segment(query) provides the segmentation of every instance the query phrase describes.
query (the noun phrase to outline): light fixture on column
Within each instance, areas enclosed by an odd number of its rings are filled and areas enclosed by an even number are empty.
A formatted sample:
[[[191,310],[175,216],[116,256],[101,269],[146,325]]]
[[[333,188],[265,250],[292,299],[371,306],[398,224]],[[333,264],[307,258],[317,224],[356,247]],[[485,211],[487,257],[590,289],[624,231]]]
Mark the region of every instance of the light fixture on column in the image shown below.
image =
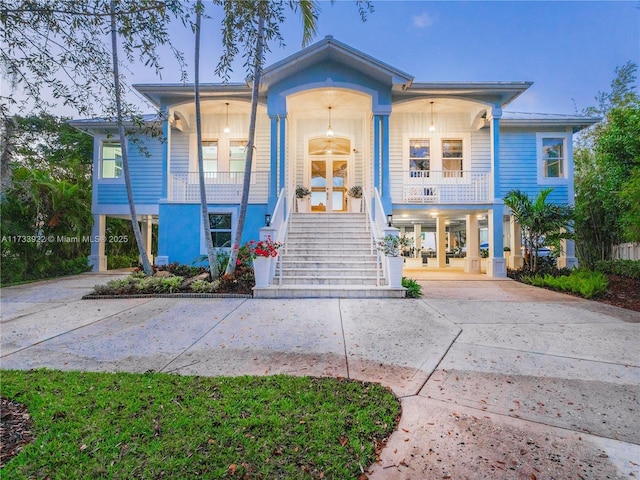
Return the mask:
[[[226,121],[225,126],[223,131],[227,134],[230,133],[229,120],[229,102],[226,102]]]
[[[387,221],[388,227],[392,227],[393,220],[393,216],[392,214],[388,214],[387,217]]]
[[[326,132],[326,136],[329,137],[333,137],[334,134],[331,122],[331,113],[332,107],[330,106],[328,107],[329,113],[329,123]]]
[[[271,222],[271,214],[267,214],[269,213],[265,214],[265,226],[268,227],[270,226]]]
[[[429,127],[429,131],[431,132],[435,132],[436,128],[435,127],[433,115],[433,106],[434,102],[432,101],[430,102],[431,114],[431,122]]]

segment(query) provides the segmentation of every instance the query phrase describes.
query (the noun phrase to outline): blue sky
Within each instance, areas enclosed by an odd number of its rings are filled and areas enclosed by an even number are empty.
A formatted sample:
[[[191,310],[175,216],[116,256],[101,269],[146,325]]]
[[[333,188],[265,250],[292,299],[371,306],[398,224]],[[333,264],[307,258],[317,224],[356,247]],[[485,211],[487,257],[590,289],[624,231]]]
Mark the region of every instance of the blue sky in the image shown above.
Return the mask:
[[[640,1],[625,2],[607,1],[592,2],[575,1],[565,2],[493,1],[452,2],[402,1],[373,1],[375,10],[365,23],[361,22],[354,0],[336,0],[333,4],[322,0],[316,42],[328,35],[414,76],[415,81],[531,81],[535,84],[507,108],[512,111],[572,114],[595,103],[594,98],[598,91],[608,91],[616,67],[630,61],[640,64]],[[208,12],[211,18],[203,21],[202,60],[201,82],[220,82],[214,75],[214,68],[220,55],[220,13],[208,3]],[[297,15],[290,14],[282,28],[286,44],[285,49],[274,45],[266,60],[268,65],[298,51],[301,43],[301,21]],[[151,71],[135,66],[130,67],[133,74],[128,77],[130,83],[180,82],[179,72],[169,53],[165,53],[162,60],[166,66],[161,81]],[[184,52],[188,62],[192,63],[193,37],[191,30],[181,26],[174,29],[174,40]],[[238,61],[230,81],[243,81],[246,73]]]
[[[513,111],[572,114],[595,103],[594,98],[598,91],[608,91],[616,67],[630,61],[640,64],[640,2],[583,2],[475,1],[469,2],[373,1],[375,12],[362,24],[354,1],[338,0],[332,3],[322,0],[316,42],[329,35],[414,76],[416,81],[533,81],[534,85],[508,108]],[[219,38],[219,12],[209,6],[210,17],[202,26],[208,32],[204,37],[202,81],[219,82],[212,72],[220,53]],[[292,13],[283,26],[286,48],[273,47],[267,58],[268,65],[298,51],[301,44],[301,19]],[[179,42],[186,52],[194,44],[191,35],[182,29]],[[243,81],[246,73],[239,62],[230,80]],[[156,82],[151,74],[136,75],[135,82]],[[166,69],[162,81],[178,82],[177,72],[174,79]]]

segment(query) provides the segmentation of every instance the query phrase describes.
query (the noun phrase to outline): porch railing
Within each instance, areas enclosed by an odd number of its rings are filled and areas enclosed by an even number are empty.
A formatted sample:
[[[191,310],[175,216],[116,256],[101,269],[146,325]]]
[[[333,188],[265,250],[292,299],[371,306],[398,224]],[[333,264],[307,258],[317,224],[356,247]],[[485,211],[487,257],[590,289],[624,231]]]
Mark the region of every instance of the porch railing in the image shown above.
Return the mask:
[[[392,171],[391,178],[392,199],[396,203],[449,204],[486,203],[491,200],[491,172],[458,171]]]
[[[244,176],[244,172],[205,172],[205,190],[208,203],[239,203],[241,199]],[[192,203],[200,201],[198,172],[188,172],[184,173],[172,173],[169,178],[169,200],[175,202]],[[268,198],[269,172],[259,171],[252,173],[249,195],[249,203],[265,203]]]

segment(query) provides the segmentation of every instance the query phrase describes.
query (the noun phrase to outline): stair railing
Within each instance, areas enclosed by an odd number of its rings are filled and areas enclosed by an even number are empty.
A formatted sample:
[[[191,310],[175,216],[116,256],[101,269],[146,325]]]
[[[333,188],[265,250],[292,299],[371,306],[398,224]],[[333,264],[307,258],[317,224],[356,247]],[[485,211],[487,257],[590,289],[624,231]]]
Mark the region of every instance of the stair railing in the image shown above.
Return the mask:
[[[378,203],[381,209],[382,206],[377,189],[374,189],[375,196],[373,201],[366,190],[363,191],[364,205],[364,210],[367,216],[367,231],[370,232],[371,238],[371,255],[376,254],[376,285],[377,287],[381,286],[382,268],[382,257],[380,252],[377,247],[377,240],[380,236],[380,229],[376,221],[376,212],[378,209]]]
[[[286,199],[283,188],[280,193],[279,198],[274,211],[274,216],[278,211],[279,217],[279,222],[276,241],[280,242],[283,246],[285,255],[288,251],[287,239],[290,216],[293,209],[294,199],[294,195],[293,191]],[[276,258],[279,281],[279,285],[282,285],[283,273],[283,255],[278,255]]]

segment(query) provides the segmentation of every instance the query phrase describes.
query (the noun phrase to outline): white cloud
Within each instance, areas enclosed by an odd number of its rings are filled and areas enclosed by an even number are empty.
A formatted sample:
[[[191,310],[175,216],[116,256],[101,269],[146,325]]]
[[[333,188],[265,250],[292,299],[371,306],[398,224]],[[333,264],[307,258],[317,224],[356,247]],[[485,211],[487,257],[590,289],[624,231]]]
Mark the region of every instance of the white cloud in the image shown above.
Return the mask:
[[[423,28],[431,26],[433,23],[433,19],[427,12],[421,13],[423,14],[413,16],[412,19],[413,26],[417,28]]]

